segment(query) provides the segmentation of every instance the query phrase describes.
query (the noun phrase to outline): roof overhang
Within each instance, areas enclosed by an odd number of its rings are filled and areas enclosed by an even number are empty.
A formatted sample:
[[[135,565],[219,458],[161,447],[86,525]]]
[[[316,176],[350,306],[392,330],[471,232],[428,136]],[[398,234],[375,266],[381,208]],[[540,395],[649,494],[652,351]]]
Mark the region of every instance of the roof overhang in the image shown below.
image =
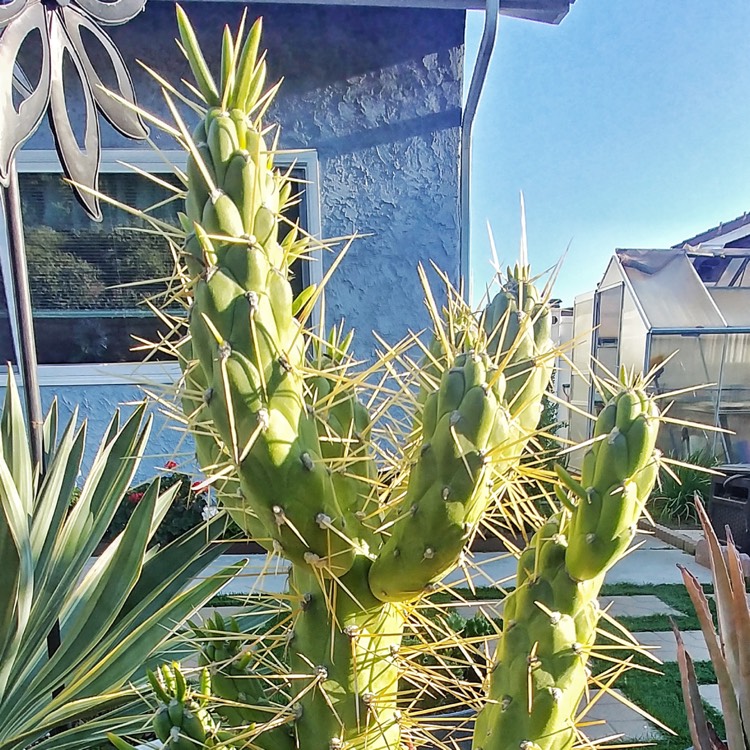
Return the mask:
[[[453,10],[484,10],[486,6],[485,0],[252,0],[253,4],[260,3],[355,6],[366,7],[414,8]],[[500,0],[500,15],[553,24],[559,24],[567,14],[574,0]],[[206,2],[211,0],[201,0]]]

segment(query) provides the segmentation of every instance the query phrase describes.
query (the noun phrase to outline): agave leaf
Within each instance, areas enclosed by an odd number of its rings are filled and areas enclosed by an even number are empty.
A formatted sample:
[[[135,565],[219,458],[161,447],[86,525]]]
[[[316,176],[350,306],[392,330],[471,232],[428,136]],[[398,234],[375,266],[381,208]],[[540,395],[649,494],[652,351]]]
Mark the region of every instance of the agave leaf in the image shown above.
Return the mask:
[[[695,576],[683,566],[679,566],[683,576],[683,580],[696,612],[716,675],[718,683],[728,742],[730,748],[741,748],[743,744],[743,730],[738,705],[738,701],[728,669],[726,660],[714,626],[707,599],[699,582]],[[682,641],[679,637],[678,642],[678,652],[681,647]],[[684,674],[683,676],[683,692],[686,688]],[[687,696],[684,696],[687,708]],[[709,533],[714,533],[712,528]]]
[[[738,659],[738,637],[732,622],[732,587],[723,555],[718,540],[700,500],[696,498],[696,509],[704,531],[705,538],[708,543],[710,556],[710,565],[714,582],[719,630],[719,634],[732,684],[739,685],[740,673]]]
[[[726,562],[732,587],[731,614],[734,631],[737,637],[737,652],[736,657],[740,675],[740,682],[735,684],[735,691],[739,704],[743,727],[750,729],[750,613],[748,606],[744,577],[738,551],[731,536],[729,529]]]
[[[29,536],[29,517],[26,512],[26,505],[19,496],[10,469],[3,456],[0,460],[0,522],[4,531],[4,561],[9,564],[9,586],[3,589],[2,609],[5,614],[7,631],[0,633],[0,701],[12,681],[12,666],[22,643],[22,636],[32,610],[34,594],[34,576],[32,552]]]
[[[153,713],[147,705],[140,699],[130,701],[124,705],[99,715],[94,719],[88,721],[83,724],[76,725],[43,740],[34,745],[34,750],[89,750],[93,747],[106,747],[107,735],[115,727],[124,734],[143,734],[149,731]]]
[[[695,750],[712,750],[712,744],[708,729],[708,724],[702,702],[692,659],[686,650],[679,630],[673,621],[672,627],[677,643],[677,659],[682,679],[683,695],[688,721],[688,725]]]
[[[174,597],[184,585],[184,580],[193,578],[204,569],[209,563],[218,558],[222,551],[221,545],[214,545],[206,549],[207,545],[217,540],[226,528],[226,517],[216,516],[203,527],[198,527],[176,539],[161,549],[144,564],[141,574],[115,621],[117,625],[133,612],[138,611],[138,617],[147,617]]]
[[[48,414],[46,426],[51,469],[37,490],[13,459],[13,450],[28,451],[28,446],[9,435],[1,435],[0,478],[0,618],[0,749],[25,750],[31,746],[49,750],[86,750],[105,741],[106,732],[117,728],[135,732],[145,728],[144,705],[136,692],[146,686],[138,671],[171,643],[173,631],[240,570],[241,564],[186,589],[192,578],[221,553],[221,546],[209,544],[221,533],[221,522],[193,532],[163,549],[144,552],[159,519],[170,505],[177,486],[159,495],[158,482],[151,485],[122,533],[84,575],[89,560],[133,476],[148,435],[148,420],[142,430],[143,406],[121,426],[117,417],[113,420],[76,505],[70,507],[86,431],[71,420],[57,446],[53,444],[57,430],[57,414]],[[17,410],[10,389],[0,431],[26,429],[16,418]],[[47,653],[46,638],[56,619],[63,623],[62,645],[51,659]],[[45,734],[62,724],[71,728],[46,739]],[[34,492],[31,497],[21,498],[18,484]],[[91,725],[78,725],[81,719],[95,717]],[[62,693],[52,693],[64,684]]]
[[[143,620],[126,622],[117,638],[104,641],[84,660],[77,672],[77,679],[69,684],[53,701],[54,710],[58,712],[63,721],[67,720],[67,703],[105,692],[109,685],[120,683],[132,674],[134,666],[143,663],[152,651],[165,641],[174,628],[193,614],[244,567],[245,562],[241,561],[222,570],[181,593],[158,612]]]
[[[66,503],[60,502],[61,498],[71,498],[80,467],[85,443],[85,432],[81,429],[76,431],[77,409],[67,426],[56,452],[50,458],[36,504],[31,532],[31,542],[37,580],[45,579],[49,556],[68,510]]]
[[[109,445],[105,445],[95,458],[79,498],[69,514],[50,554],[48,574],[35,595],[35,601],[30,618],[31,626],[24,636],[24,643],[18,658],[19,670],[16,680],[33,668],[32,656],[38,645],[47,635],[63,609],[64,603],[110,523],[118,503],[131,481],[148,434],[148,425],[140,432],[142,409],[137,409]]]
[[[54,397],[52,403],[44,421],[43,430],[43,442],[45,466],[49,465],[52,459],[54,451],[58,441],[58,426],[59,418],[57,397]]]
[[[18,495],[22,502],[25,512],[30,516],[33,511],[33,497],[32,484],[33,472],[31,464],[30,448],[23,411],[16,383],[11,369],[9,367],[6,388],[6,396],[2,415],[1,436],[2,452],[18,491]]]
[[[179,484],[175,484],[157,496],[151,527],[149,534],[149,539],[154,535],[166,516],[176,496],[179,489]]]
[[[78,586],[70,602],[70,608],[62,616],[62,643],[54,656],[37,676],[32,684],[33,688],[39,691],[55,689],[68,678],[68,673],[106,633],[139,576],[147,543],[150,537],[150,530],[158,492],[158,482],[153,482],[135,509],[124,530],[98,559]]]

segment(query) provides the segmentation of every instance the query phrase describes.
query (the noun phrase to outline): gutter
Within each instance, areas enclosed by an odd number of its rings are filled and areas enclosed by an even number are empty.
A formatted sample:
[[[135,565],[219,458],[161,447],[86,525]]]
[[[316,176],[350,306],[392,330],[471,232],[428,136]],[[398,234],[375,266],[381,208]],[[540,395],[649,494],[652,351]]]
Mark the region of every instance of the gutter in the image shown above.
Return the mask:
[[[472,139],[473,127],[481,95],[485,84],[490,61],[494,50],[500,9],[498,0],[487,0],[486,4],[484,28],[469,87],[467,98],[462,117],[459,161],[460,165],[460,236],[459,259],[459,283],[462,287],[465,300],[471,301],[470,249],[471,235],[470,218]]]

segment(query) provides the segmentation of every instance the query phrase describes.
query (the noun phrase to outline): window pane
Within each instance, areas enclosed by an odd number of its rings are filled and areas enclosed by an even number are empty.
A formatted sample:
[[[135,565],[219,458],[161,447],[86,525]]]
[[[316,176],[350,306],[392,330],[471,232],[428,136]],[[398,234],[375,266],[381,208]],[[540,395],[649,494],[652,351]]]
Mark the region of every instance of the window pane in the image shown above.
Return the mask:
[[[102,202],[103,221],[99,224],[91,221],[74,198],[71,190],[57,174],[22,173],[20,179],[27,257],[39,364],[128,362],[143,359],[142,353],[130,351],[135,344],[131,335],[135,333],[153,341],[157,335],[158,322],[143,303],[145,299],[164,292],[164,283],[156,281],[142,286],[139,282],[164,278],[171,273],[172,261],[167,245],[160,237],[143,232],[147,224]],[[100,175],[100,191],[118,201],[144,210],[171,197],[168,190],[135,173],[113,173]],[[177,203],[173,202],[151,212],[153,216],[171,223],[176,223]]]
[[[59,174],[21,173],[20,178],[27,256],[39,364],[138,362],[144,357],[144,351],[132,351],[139,344],[134,338],[155,341],[167,331],[144,303],[149,297],[158,302],[166,287],[163,279],[172,273],[172,259],[168,246],[159,236],[145,232],[146,223],[102,201],[102,223],[90,221]],[[176,225],[181,202],[175,199],[159,206],[174,194],[137,173],[104,173],[100,177],[100,192],[123,204],[141,209],[157,206],[149,214],[163,221]],[[302,272],[295,273],[295,287],[303,284]],[[289,218],[294,222],[300,213],[297,205]],[[174,181],[170,174],[162,174],[159,179]]]

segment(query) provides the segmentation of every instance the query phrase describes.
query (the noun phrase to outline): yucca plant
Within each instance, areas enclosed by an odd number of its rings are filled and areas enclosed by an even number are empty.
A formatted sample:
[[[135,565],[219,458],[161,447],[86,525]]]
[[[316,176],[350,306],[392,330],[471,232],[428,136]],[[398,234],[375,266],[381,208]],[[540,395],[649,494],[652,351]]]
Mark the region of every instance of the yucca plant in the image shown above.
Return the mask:
[[[201,466],[228,513],[251,537],[290,563],[289,589],[273,630],[260,635],[224,632],[201,635],[215,698],[223,703],[195,736],[173,724],[169,742],[221,742],[211,726],[234,727],[233,744],[271,750],[390,750],[434,739],[441,720],[423,707],[423,696],[441,694],[440,711],[484,707],[477,730],[476,748],[568,748],[575,739],[574,714],[587,682],[586,666],[599,616],[595,600],[606,570],[626,551],[656,474],[657,410],[636,377],[615,384],[586,457],[580,483],[564,471],[555,515],[538,533],[520,559],[519,587],[513,598],[487,700],[474,680],[457,679],[456,649],[470,668],[488,660],[483,637],[461,640],[445,616],[429,621],[423,611],[447,574],[466,562],[465,553],[479,531],[541,526],[544,519],[519,489],[518,472],[534,472],[534,462],[520,459],[535,443],[542,402],[556,354],[550,338],[549,288],[539,291],[524,259],[500,279],[500,291],[475,313],[443,275],[442,305],[421,273],[433,329],[429,341],[414,335],[382,350],[374,364],[359,368],[349,351],[350,334],[309,330],[306,324],[324,289],[311,287],[293,301],[289,269],[317,243],[295,225],[280,239],[286,209],[295,199],[292,178],[273,169],[277,133],[261,122],[276,90],[265,92],[266,64],[259,51],[261,24],[223,37],[220,77],[212,76],[186,15],[178,8],[179,37],[194,77],[190,99],[159,77],[174,125],[143,115],[175,137],[188,154],[180,217],[181,233],[144,215],[170,244],[177,262],[170,298],[153,307],[174,333],[158,346],[178,358],[184,375],[177,385],[175,415],[191,432]],[[199,115],[191,133],[174,102],[177,97]]]
[[[694,501],[696,496],[704,502],[710,496],[712,480],[712,475],[719,462],[708,450],[700,450],[692,453],[674,465],[663,471],[657,486],[652,495],[652,509],[662,520],[685,524],[698,524],[698,516]]]
[[[743,569],[738,550],[727,526],[727,546],[722,548],[700,498],[696,496],[695,505],[709,550],[717,615],[717,627],[711,614],[706,596],[697,578],[681,565],[682,576],[698,617],[718,683],[726,734],[726,739],[719,738],[706,717],[691,657],[686,650],[678,629],[673,625],[678,647],[678,662],[682,678],[683,694],[691,736],[695,750],[744,750],[750,741],[750,677],[748,670],[750,659],[750,608]]]
[[[137,469],[149,432],[150,419],[144,424],[144,406],[139,406],[123,424],[115,415],[79,492],[76,487],[85,445],[85,424],[79,427],[75,414],[58,437],[58,410],[54,403],[45,420],[44,431],[48,469],[42,481],[32,461],[22,410],[14,380],[9,375],[0,429],[0,692],[0,746],[1,750],[52,749],[89,750],[115,726],[141,726],[144,720],[138,716],[137,693],[128,681],[144,678],[141,665],[156,657],[168,644],[174,630],[217,591],[239,567],[226,568],[217,576],[190,587],[191,579],[220,554],[220,547],[210,545],[223,530],[222,518],[162,548],[147,551],[147,545],[173,499],[174,489],[161,493],[158,480],[151,484],[124,530],[91,565],[91,559]],[[59,621],[62,642],[54,653],[48,653],[47,636]],[[78,725],[89,717],[92,723]]]

